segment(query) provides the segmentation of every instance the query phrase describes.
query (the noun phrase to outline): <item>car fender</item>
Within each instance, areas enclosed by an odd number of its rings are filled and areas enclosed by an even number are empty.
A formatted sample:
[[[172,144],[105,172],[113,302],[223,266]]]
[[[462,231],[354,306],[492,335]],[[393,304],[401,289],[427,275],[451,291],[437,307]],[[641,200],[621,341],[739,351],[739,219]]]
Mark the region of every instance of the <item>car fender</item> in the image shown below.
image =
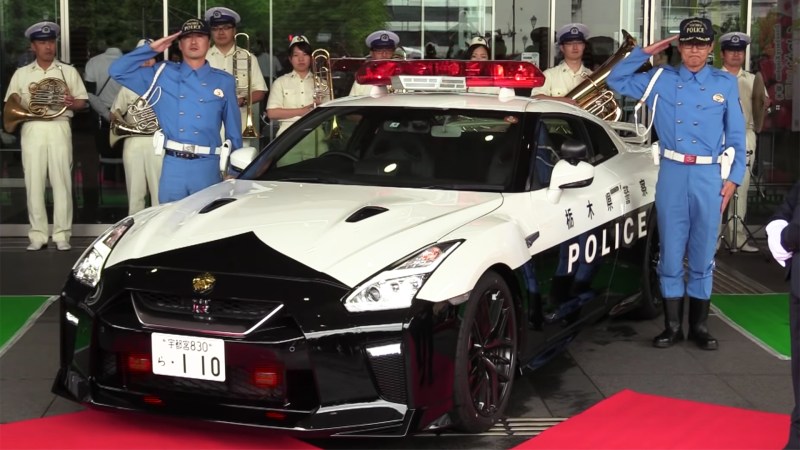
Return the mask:
[[[463,239],[464,241],[435,271],[425,283],[417,296],[418,299],[435,302],[450,300],[454,302],[465,301],[467,296],[484,272],[495,265],[502,264],[513,270],[525,264],[530,258],[523,232],[517,224],[498,215],[488,215],[474,221],[444,237],[442,241]]]

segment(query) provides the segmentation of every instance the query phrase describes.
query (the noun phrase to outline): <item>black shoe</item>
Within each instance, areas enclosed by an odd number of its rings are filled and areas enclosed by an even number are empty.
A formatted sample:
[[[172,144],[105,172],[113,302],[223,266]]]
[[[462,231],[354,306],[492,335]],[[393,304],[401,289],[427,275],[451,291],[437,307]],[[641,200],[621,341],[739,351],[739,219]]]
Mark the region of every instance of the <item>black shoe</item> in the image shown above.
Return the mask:
[[[690,298],[689,319],[689,323],[690,329],[688,335],[688,339],[696,343],[699,348],[706,350],[717,350],[719,346],[717,339],[712,336],[708,331],[707,322],[710,306],[710,300],[706,300]]]
[[[663,302],[664,306],[665,326],[665,330],[653,339],[653,346],[659,348],[666,348],[670,347],[676,343],[684,340],[684,335],[682,330],[683,312],[683,298],[665,298]]]

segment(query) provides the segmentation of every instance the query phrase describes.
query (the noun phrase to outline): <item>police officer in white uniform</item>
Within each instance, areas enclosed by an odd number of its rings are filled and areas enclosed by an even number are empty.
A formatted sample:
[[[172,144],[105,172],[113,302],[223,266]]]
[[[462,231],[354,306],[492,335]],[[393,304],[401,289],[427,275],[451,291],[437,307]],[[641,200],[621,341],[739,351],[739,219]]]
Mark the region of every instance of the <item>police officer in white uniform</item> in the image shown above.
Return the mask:
[[[396,48],[399,46],[400,40],[399,36],[393,32],[385,30],[378,30],[368,35],[365,41],[366,46],[370,49],[369,59],[373,60],[386,59],[393,59]],[[362,85],[357,82],[354,82],[349,95],[352,96],[365,96],[370,94],[373,86],[367,85]]]
[[[736,201],[736,213],[744,220],[747,209],[747,193],[749,188],[752,164],[755,160],[756,134],[753,109],[755,96],[761,96],[762,100],[757,104],[768,105],[766,89],[754,92],[754,81],[760,74],[755,75],[743,69],[747,46],[750,42],[750,37],[744,33],[738,32],[729,32],[720,37],[720,43],[723,63],[722,70],[736,76],[738,83],[740,101],[745,120],[746,130],[747,168],[744,173],[742,184],[738,187],[738,197]],[[757,252],[758,248],[748,242],[741,222],[737,227],[736,241],[733,240],[733,227],[730,223],[727,228],[729,242],[736,243],[736,248],[731,248],[732,252],[739,250],[750,253]],[[729,214],[733,214],[729,208]]]
[[[556,41],[564,59],[560,64],[544,71],[545,79],[544,85],[533,89],[531,95],[535,98],[549,98],[570,101],[562,98],[593,72],[584,66],[582,61],[589,33],[589,28],[580,23],[571,23],[560,28],[556,34]]]
[[[68,90],[62,104],[68,109],[54,120],[32,120],[24,122],[21,129],[21,143],[22,159],[27,196],[28,215],[31,228],[28,234],[30,243],[26,250],[33,251],[43,249],[48,243],[48,218],[45,203],[45,191],[48,175],[53,194],[54,205],[52,238],[58,250],[69,251],[73,213],[72,190],[72,139],[70,120],[76,110],[81,110],[86,106],[88,95],[79,73],[73,67],[56,60],[57,40],[61,29],[56,23],[44,21],[31,26],[25,31],[25,35],[31,42],[31,48],[37,58],[34,62],[18,69],[10,80],[5,100],[15,95],[19,97],[23,107],[28,108],[31,97],[29,86],[46,78],[55,78],[66,82]],[[63,106],[59,104],[49,108],[48,114],[53,114]]]
[[[245,107],[246,85],[243,75],[247,67],[237,67],[238,74],[233,74],[234,53],[238,50],[246,50],[236,45],[235,35],[237,34],[237,26],[241,20],[240,15],[231,9],[223,7],[212,7],[205,12],[204,18],[210,25],[214,44],[205,56],[211,67],[223,70],[237,77],[237,93],[241,114],[242,126],[246,126],[246,117],[247,112]],[[257,106],[265,97],[268,90],[255,54],[250,53],[250,77],[249,84],[251,103],[255,109],[252,117],[259,118]],[[256,119],[253,124],[257,130],[258,124]]]
[[[128,215],[132,215],[145,208],[148,190],[150,194],[151,206],[158,206],[158,186],[162,168],[163,156],[153,151],[153,137],[149,135],[139,136],[135,135],[124,139],[122,156],[125,175],[129,207]],[[128,88],[122,87],[112,106],[112,111],[117,111],[128,124],[134,122],[130,116],[128,108],[138,100],[140,96]],[[142,67],[152,67],[156,62],[156,58],[150,58],[142,64]],[[137,48],[150,44],[150,39],[142,39],[137,43]],[[158,101],[160,94],[152,95],[152,102]]]

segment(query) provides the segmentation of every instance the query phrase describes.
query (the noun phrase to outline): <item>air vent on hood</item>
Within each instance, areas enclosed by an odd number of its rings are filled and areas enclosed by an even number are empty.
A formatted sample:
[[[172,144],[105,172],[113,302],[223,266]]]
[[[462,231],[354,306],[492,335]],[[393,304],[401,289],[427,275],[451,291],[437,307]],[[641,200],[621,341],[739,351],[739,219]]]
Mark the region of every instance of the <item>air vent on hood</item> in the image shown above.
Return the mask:
[[[353,223],[361,221],[389,210],[386,208],[374,206],[368,206],[362,208],[355,212],[349,217],[346,220],[346,222]]]
[[[201,214],[207,213],[225,205],[232,202],[237,200],[234,198],[220,198],[222,199],[217,199],[208,204],[199,211],[200,215]]]

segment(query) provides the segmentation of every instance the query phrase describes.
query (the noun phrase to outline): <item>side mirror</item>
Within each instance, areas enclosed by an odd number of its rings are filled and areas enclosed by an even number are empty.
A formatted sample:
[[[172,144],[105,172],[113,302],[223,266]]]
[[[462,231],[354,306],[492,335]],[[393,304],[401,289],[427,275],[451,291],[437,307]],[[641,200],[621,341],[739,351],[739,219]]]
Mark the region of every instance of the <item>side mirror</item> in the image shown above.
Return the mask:
[[[233,168],[239,171],[244,170],[253,160],[256,156],[258,152],[255,147],[243,147],[232,152],[230,156],[230,163]]]
[[[570,189],[588,186],[592,183],[595,173],[595,167],[584,161],[578,161],[574,164],[563,158],[555,164],[551,177],[550,186],[547,190],[547,200],[554,204],[559,202],[563,189]],[[563,154],[563,145],[562,147],[562,156]]]
[[[588,149],[585,143],[574,139],[567,139],[562,144],[560,148],[560,154],[562,159],[567,161],[574,166],[577,161],[585,161],[588,156]]]

